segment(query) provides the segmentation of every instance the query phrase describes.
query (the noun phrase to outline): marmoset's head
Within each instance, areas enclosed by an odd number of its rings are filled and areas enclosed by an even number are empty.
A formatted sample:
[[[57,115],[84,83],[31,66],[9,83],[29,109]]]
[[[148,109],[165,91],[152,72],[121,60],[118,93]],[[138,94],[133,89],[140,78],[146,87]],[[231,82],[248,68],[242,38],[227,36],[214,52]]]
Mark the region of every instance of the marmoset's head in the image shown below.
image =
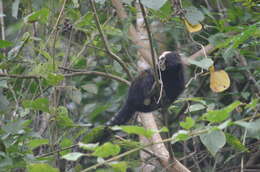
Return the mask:
[[[158,63],[161,71],[176,69],[177,71],[180,67],[184,66],[183,65],[180,55],[176,52],[170,51],[167,51],[163,52],[159,58],[159,62]]]

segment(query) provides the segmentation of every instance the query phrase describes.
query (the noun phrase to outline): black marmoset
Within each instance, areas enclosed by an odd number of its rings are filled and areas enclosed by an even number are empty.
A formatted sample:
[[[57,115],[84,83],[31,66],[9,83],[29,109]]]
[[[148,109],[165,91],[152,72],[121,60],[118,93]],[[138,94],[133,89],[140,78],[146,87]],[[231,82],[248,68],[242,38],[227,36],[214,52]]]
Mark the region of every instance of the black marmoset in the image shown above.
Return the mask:
[[[153,70],[152,69],[148,69],[144,71],[132,82],[128,92],[128,95],[125,103],[123,107],[111,120],[106,123],[107,126],[120,125],[124,124],[129,121],[132,116],[137,112],[150,112],[158,109],[162,107],[166,107],[170,105],[183,91],[185,86],[183,66],[181,59],[178,53],[174,52],[167,51],[162,54],[159,58],[159,63],[160,68],[159,70],[161,78],[163,85],[163,91],[159,91],[162,89],[156,87]]]

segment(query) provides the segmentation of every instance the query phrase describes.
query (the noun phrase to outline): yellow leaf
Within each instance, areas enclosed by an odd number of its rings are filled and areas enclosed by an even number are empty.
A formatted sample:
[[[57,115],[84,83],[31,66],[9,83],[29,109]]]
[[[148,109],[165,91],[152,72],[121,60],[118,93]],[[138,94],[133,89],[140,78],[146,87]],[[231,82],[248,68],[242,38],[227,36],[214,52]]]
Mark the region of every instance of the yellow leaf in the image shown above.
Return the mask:
[[[189,23],[185,18],[184,21],[184,22],[188,31],[191,32],[191,33],[200,31],[202,29],[202,25],[200,24],[193,25]]]
[[[212,69],[211,67],[210,74],[210,87],[213,92],[222,92],[229,88],[230,86],[230,80],[228,74],[223,70],[218,71],[214,71],[214,66]]]

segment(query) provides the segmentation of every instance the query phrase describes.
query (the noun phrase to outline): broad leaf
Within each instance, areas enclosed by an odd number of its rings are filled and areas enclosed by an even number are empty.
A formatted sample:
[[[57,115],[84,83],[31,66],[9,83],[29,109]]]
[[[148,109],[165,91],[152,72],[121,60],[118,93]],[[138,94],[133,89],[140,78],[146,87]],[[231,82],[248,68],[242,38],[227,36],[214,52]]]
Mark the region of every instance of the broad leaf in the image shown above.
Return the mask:
[[[188,139],[189,139],[189,132],[185,130],[179,130],[179,131],[173,134],[172,139],[173,139],[172,144],[178,141],[184,141]]]
[[[200,138],[202,142],[213,156],[215,156],[218,151],[226,144],[226,138],[224,133],[220,130],[212,130],[211,132],[204,134],[200,135]]]
[[[76,88],[71,88],[73,89],[68,90],[69,94],[69,96],[75,103],[80,104],[82,99],[82,95],[80,90]]]
[[[96,149],[93,153],[94,156],[96,156],[104,158],[111,156],[114,156],[118,154],[119,152],[120,154],[120,147],[118,145],[114,145],[114,144],[107,142],[109,143],[106,143],[96,148]]]
[[[113,129],[120,129],[129,134],[135,134],[144,136],[148,138],[151,138],[155,132],[151,130],[148,130],[142,127],[138,126],[121,126],[117,127],[113,127]]]
[[[189,7],[184,9],[186,10],[185,17],[188,21],[190,24],[195,25],[200,24],[200,22],[204,20],[204,16],[202,12],[197,9],[196,7],[192,6]]]
[[[53,168],[53,167],[47,164],[40,163],[36,163],[34,164],[29,164],[27,167],[28,172],[58,172],[60,171],[56,168]]]
[[[39,146],[44,144],[48,144],[49,142],[49,140],[47,139],[32,139],[34,140],[30,140],[28,144],[28,146],[32,149],[33,149]]]
[[[231,112],[237,107],[241,104],[240,103],[239,101],[235,101],[235,102],[224,108],[219,110],[211,110],[204,114],[203,114],[202,118],[211,122],[221,122],[225,120],[229,117],[230,113]]]
[[[181,127],[183,127],[185,129],[189,129],[195,125],[195,121],[190,117],[186,117],[184,122],[180,122]]]
[[[247,137],[251,137],[253,138],[260,139],[260,119],[257,119],[257,120],[250,122],[238,121],[234,123],[236,124],[243,127],[247,129],[248,131]]]
[[[44,112],[49,112],[49,102],[47,98],[37,98],[39,99],[31,100],[26,100],[22,102],[24,103],[22,103],[25,108],[28,108],[34,110],[40,110]]]
[[[214,62],[213,63],[212,59],[208,58],[203,58],[203,59],[199,61],[190,59],[188,59],[189,63],[197,66],[206,70],[208,70],[210,66],[212,66]]]
[[[248,151],[248,149],[242,144],[238,138],[228,133],[225,133],[226,139],[228,144],[229,144],[237,150],[240,151],[245,152],[243,151]]]
[[[112,167],[114,168],[112,169],[116,172],[126,172],[127,168],[127,162],[121,162],[123,161],[119,162],[112,162],[108,164]]]
[[[145,6],[152,9],[157,10],[159,10],[164,4],[164,2],[165,4],[167,0],[141,0],[141,3]]]
[[[187,108],[189,108],[189,112],[192,112],[201,110],[206,108],[206,106],[199,103],[191,105]]]
[[[24,128],[28,125],[30,121],[28,120],[19,120],[17,121],[12,121],[8,123],[7,124],[2,126],[2,130],[9,134],[20,134],[24,133]]]
[[[85,144],[81,142],[79,142],[78,145],[80,148],[87,150],[94,150],[100,145],[98,143],[92,144],[93,143]]]
[[[59,74],[53,73],[48,73],[47,77],[45,78],[48,84],[52,86],[58,85],[63,79],[64,81],[64,76]]]
[[[0,40],[0,48],[4,48],[8,47],[13,46],[13,43],[5,40]]]
[[[86,91],[93,94],[97,94],[98,92],[98,90],[97,85],[93,84],[89,83],[91,84],[86,84],[82,86],[81,87]]]
[[[38,21],[44,23],[46,23],[48,20],[49,13],[49,9],[45,8],[44,8],[40,10],[32,13],[25,17],[24,20],[25,23],[32,23]]]
[[[84,156],[84,154],[80,152],[71,152],[73,153],[69,153],[63,156],[62,157],[62,158],[67,160],[70,161],[77,161],[80,157]]]
[[[73,127],[74,123],[70,118],[68,112],[67,108],[63,106],[60,106],[59,108],[58,106],[56,120],[58,125],[62,128],[71,127]]]

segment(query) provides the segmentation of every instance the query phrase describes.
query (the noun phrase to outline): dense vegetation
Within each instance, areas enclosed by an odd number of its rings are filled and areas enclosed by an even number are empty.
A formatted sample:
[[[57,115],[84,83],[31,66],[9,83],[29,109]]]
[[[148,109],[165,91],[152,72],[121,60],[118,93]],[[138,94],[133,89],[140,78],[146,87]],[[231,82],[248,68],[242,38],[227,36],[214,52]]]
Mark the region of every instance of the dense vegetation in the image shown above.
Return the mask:
[[[163,138],[160,142],[166,143],[169,153],[174,155],[189,171],[244,171],[250,170],[260,171],[260,115],[259,111],[260,75],[260,7],[258,1],[250,0],[182,0],[140,0],[147,10],[141,14],[139,2],[128,0],[88,0],[20,0],[6,1],[0,0],[0,21],[1,25],[0,60],[0,171],[54,172],[59,171],[114,171],[139,170],[146,165],[151,165],[154,171],[162,171],[174,165],[154,161],[161,158],[150,147],[152,142],[144,143],[142,137],[150,138],[159,131]],[[99,127],[117,113],[126,98],[127,90],[133,76],[137,75],[140,68],[137,62],[141,59],[143,47],[136,43],[129,31],[144,16],[148,24],[143,27],[151,36],[150,41],[157,55],[166,50],[176,50],[188,59],[185,71],[187,87],[179,99],[166,110],[155,112],[161,130],[152,130],[133,119],[128,126],[114,127],[113,130],[120,130],[125,133],[101,144],[88,141],[99,132]],[[217,81],[213,79],[214,71],[222,71],[219,81],[229,89],[216,88],[210,89]],[[122,2],[128,18],[122,18],[114,2]],[[145,152],[149,158],[142,156],[139,151]],[[227,83],[228,75],[230,79],[230,88]],[[196,51],[201,53],[196,56]],[[93,125],[97,127],[93,130]]]

